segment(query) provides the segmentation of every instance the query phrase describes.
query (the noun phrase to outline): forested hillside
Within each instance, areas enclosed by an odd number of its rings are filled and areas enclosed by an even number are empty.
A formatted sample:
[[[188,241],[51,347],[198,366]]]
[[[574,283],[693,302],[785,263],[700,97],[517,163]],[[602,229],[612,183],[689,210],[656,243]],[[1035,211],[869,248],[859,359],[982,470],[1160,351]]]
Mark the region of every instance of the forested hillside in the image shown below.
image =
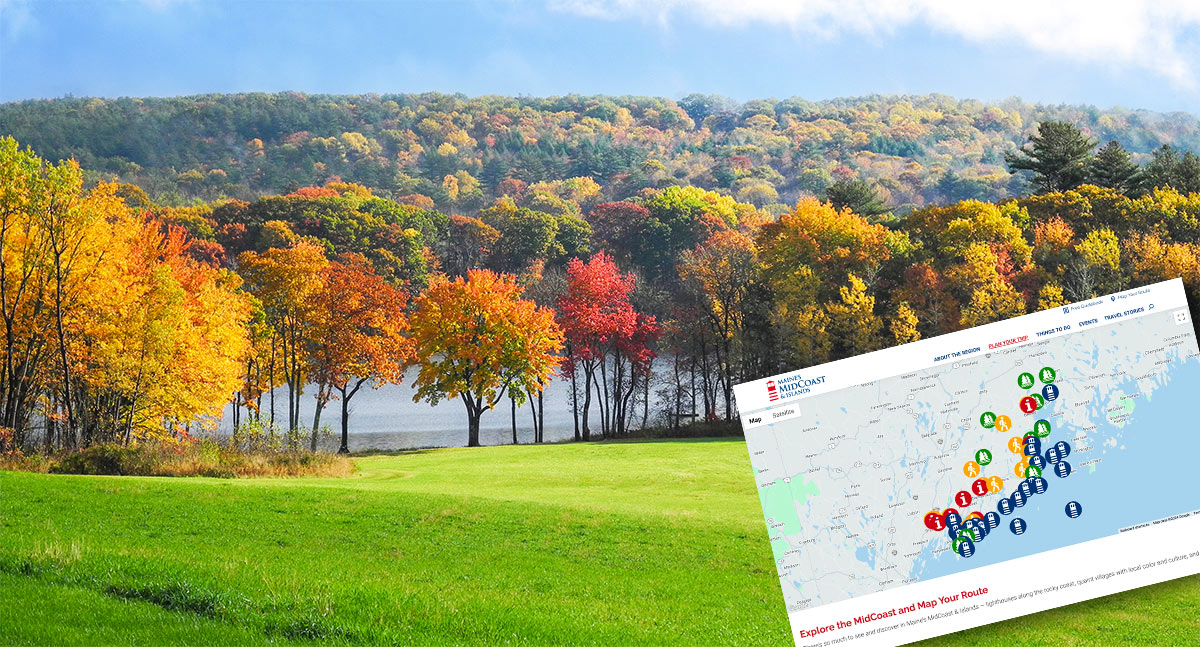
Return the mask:
[[[145,437],[184,438],[232,403],[237,433],[286,432],[290,445],[315,448],[323,414],[339,419],[346,450],[353,399],[362,388],[408,381],[420,401],[462,401],[470,445],[479,444],[480,416],[507,404],[516,443],[516,409],[527,403],[537,441],[543,439],[544,386],[556,376],[569,379],[574,438],[626,436],[639,427],[735,421],[734,383],[1181,276],[1195,304],[1200,293],[1200,157],[1187,149],[1198,137],[1195,118],[993,106],[933,98],[816,104],[794,101],[733,106],[716,99],[466,99],[444,96],[345,99],[246,95],[197,99],[34,102],[4,106],[4,124],[32,141],[0,137],[0,297],[5,328],[0,367],[0,454],[14,446],[73,447]],[[301,401],[314,398],[315,415],[302,421]],[[1041,113],[1054,114],[1068,120],[1029,121]]]
[[[1025,189],[1025,178],[1008,174],[1003,155],[1017,147],[1043,120],[1062,120],[1076,125],[1100,144],[1116,139],[1140,164],[1163,143],[1185,150],[1200,150],[1200,121],[1190,114],[1027,104],[1016,98],[993,104],[941,96],[876,96],[815,102],[797,98],[739,103],[716,96],[692,95],[678,101],[646,97],[476,97],[440,94],[343,96],[259,93],[168,98],[67,98],[0,105],[0,135],[10,135],[48,160],[75,158],[93,179],[117,179],[142,186],[157,203],[177,206],[227,197],[247,200],[338,180],[365,185],[376,195],[448,213],[471,214],[506,192],[497,188],[508,177],[530,184],[583,177],[597,182],[596,201],[622,200],[648,188],[684,185],[715,190],[778,215],[805,194],[822,197],[836,180],[862,179],[874,186],[885,207],[901,215],[919,206],[975,199],[994,201],[1019,196]]]

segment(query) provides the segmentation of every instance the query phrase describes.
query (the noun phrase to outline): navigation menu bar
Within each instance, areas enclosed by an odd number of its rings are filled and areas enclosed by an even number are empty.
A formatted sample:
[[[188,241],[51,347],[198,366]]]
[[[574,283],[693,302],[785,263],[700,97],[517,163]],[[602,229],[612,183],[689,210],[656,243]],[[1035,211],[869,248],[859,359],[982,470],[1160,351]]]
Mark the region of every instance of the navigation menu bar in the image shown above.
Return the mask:
[[[853,357],[772,377],[736,385],[734,393],[745,426],[749,426],[750,415],[770,406],[779,409],[781,404],[923,368],[1008,350],[1089,327],[1105,325],[1152,314],[1182,309],[1183,322],[1190,320],[1182,281],[1178,278],[1104,297],[1051,309]],[[757,424],[770,424],[765,419]]]

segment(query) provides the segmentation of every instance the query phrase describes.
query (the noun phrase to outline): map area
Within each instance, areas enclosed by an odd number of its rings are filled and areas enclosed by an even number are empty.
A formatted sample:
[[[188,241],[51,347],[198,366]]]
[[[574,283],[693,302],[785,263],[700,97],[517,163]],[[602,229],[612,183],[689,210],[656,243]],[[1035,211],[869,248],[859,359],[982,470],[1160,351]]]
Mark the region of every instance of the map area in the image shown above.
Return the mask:
[[[1107,321],[1104,317],[1077,323],[1069,332],[951,359],[925,368],[827,392],[775,401],[791,385],[768,382],[769,406],[761,410],[763,423],[745,428],[748,447],[788,610],[794,612],[1115,534],[1194,511],[1194,496],[1180,467],[1200,461],[1200,437],[1194,423],[1200,403],[1200,354],[1187,307]]]

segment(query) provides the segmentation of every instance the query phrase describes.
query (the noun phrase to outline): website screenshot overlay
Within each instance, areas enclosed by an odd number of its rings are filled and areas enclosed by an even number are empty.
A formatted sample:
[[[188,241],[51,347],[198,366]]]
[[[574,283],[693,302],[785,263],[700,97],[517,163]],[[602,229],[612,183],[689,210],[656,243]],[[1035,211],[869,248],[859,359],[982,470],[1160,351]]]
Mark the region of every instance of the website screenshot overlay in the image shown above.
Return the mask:
[[[1200,355],[1181,280],[1177,279],[736,386],[735,393],[796,645],[900,644],[1199,572],[1200,492],[1186,484],[1200,456],[1197,411],[1200,388]]]

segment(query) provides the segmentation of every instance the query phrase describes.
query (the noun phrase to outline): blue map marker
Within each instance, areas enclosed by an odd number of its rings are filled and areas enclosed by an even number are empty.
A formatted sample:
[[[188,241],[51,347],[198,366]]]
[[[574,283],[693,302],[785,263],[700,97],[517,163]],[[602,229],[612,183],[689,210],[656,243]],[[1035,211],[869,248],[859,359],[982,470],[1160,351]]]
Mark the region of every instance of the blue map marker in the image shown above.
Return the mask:
[[[1006,515],[1006,516],[1012,513],[1014,509],[1014,505],[1011,499],[1004,497],[997,502],[997,508],[1001,515]]]
[[[1032,496],[1034,491],[1031,483],[1030,482],[1030,478],[1026,478],[1018,485],[1018,489],[1026,498]]]
[[[1066,503],[1065,510],[1066,515],[1072,519],[1080,516],[1082,512],[1082,506],[1076,500]]]
[[[1029,464],[1036,466],[1040,470],[1044,470],[1046,463],[1046,459],[1040,455],[1036,454],[1029,456]]]
[[[976,518],[972,518],[963,523],[963,527],[971,531],[974,535],[977,542],[985,538],[987,530],[983,522]]]
[[[996,528],[1000,522],[1000,515],[993,511],[990,511],[984,515],[984,522],[989,531]]]
[[[1056,400],[1059,394],[1059,388],[1053,384],[1048,384],[1042,388],[1042,396],[1047,402]]]
[[[974,543],[968,539],[963,539],[958,541],[957,552],[961,557],[967,558],[971,557],[975,551]]]
[[[1054,465],[1054,471],[1057,476],[1061,478],[1066,478],[1072,471],[1071,465],[1065,461],[1061,461]]]
[[[1040,476],[1034,478],[1032,484],[1033,484],[1034,492],[1037,494],[1044,494],[1048,489],[1048,483],[1046,479]]]
[[[1041,446],[1040,439],[1036,436],[1026,436],[1024,440],[1024,456],[1033,456],[1039,454],[1041,450]]]
[[[1060,457],[1065,459],[1070,454],[1071,450],[1071,446],[1067,442],[1063,441],[1059,441],[1054,445],[1054,449],[1059,453]]]
[[[1026,524],[1023,519],[1019,518],[1014,518],[1010,523],[1010,528],[1011,532],[1015,535],[1022,535],[1026,530]]]
[[[1018,508],[1024,506],[1028,498],[1019,488],[1011,494],[1011,499],[1014,506]]]

